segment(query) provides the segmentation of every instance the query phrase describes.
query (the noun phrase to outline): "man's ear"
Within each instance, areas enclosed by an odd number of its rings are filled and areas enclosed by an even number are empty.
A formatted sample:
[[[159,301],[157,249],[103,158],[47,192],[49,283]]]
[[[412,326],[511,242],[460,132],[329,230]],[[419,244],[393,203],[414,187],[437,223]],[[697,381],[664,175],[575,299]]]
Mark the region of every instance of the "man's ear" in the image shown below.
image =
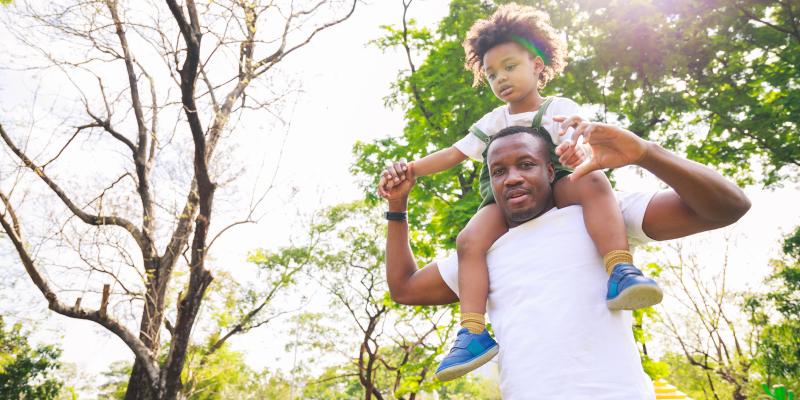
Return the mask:
[[[555,177],[554,167],[552,163],[553,162],[548,162],[547,166],[548,172],[548,177],[549,183],[552,185],[554,183]]]

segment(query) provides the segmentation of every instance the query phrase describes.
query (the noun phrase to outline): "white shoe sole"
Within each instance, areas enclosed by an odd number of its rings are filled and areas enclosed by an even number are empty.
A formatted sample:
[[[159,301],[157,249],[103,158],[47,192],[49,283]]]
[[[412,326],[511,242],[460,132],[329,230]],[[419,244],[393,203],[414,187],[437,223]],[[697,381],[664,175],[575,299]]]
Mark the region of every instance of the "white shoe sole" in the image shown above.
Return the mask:
[[[485,353],[470,362],[450,367],[435,374],[436,378],[441,381],[447,381],[452,380],[467,374],[483,365],[492,359],[499,351],[499,345],[496,345]]]
[[[607,301],[607,305],[610,310],[634,310],[652,306],[660,303],[663,297],[663,292],[659,286],[650,284],[641,284],[630,287],[618,295],[615,299]]]

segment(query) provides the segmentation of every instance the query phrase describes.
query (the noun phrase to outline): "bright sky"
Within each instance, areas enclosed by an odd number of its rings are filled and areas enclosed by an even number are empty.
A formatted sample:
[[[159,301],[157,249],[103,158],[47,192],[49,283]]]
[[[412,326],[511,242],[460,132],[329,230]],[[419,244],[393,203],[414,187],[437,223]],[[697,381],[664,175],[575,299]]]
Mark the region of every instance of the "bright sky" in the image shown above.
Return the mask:
[[[351,148],[355,141],[400,134],[403,126],[402,111],[384,108],[383,101],[399,71],[407,67],[403,52],[383,53],[365,43],[380,36],[379,25],[399,23],[402,11],[399,1],[376,1],[359,5],[354,16],[347,22],[316,37],[311,44],[287,59],[283,66],[302,87],[303,93],[290,115],[286,115],[291,121],[277,177],[278,189],[269,196],[267,207],[276,209],[267,214],[259,224],[240,228],[215,244],[216,264],[232,269],[244,264],[247,252],[259,247],[271,248],[288,244],[289,233],[296,238],[304,231],[294,210],[307,214],[321,207],[360,198],[362,194],[348,170],[352,162]],[[78,364],[80,369],[93,373],[103,372],[111,361],[132,358],[130,351],[118,339],[91,322],[73,320],[48,313],[42,296],[29,281],[7,243],[1,243],[0,258],[10,280],[0,290],[0,312],[11,313],[11,320],[20,319],[30,323],[39,320],[34,338],[43,342],[58,343],[64,348],[63,361]],[[746,189],[753,202],[753,209],[732,229],[740,239],[732,254],[736,260],[731,279],[739,287],[758,287],[766,271],[768,258],[778,255],[778,239],[800,222],[800,196],[797,186],[768,191],[755,188]],[[279,322],[236,339],[233,343],[247,354],[248,361],[256,368],[291,365],[291,356],[284,353],[286,322]],[[270,156],[264,167],[266,176],[271,174],[283,132],[248,132],[253,141],[240,149],[242,160],[255,160],[252,169],[258,169],[264,153]],[[0,112],[14,105],[17,91],[30,91],[37,83],[14,80],[10,72],[0,71]],[[435,0],[416,0],[410,14],[426,26],[438,21],[447,11],[446,2]],[[654,180],[640,177],[630,169],[617,175],[619,186],[625,190],[647,190],[659,186]],[[719,245],[711,244],[706,247],[711,258],[720,257]],[[719,244],[720,232],[703,237],[711,243]]]

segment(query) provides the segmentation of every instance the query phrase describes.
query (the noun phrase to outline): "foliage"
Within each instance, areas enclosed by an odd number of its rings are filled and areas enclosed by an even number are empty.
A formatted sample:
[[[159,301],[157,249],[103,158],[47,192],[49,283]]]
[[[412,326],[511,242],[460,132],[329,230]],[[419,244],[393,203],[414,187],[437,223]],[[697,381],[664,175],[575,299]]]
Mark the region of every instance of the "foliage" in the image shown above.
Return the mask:
[[[125,398],[128,382],[128,377],[130,376],[132,369],[132,365],[126,361],[115,361],[109,366],[107,371],[103,372],[102,374],[105,379],[103,383],[99,385],[99,399],[104,400],[121,400]]]
[[[364,397],[363,389],[358,380],[351,364],[329,367],[321,375],[306,380],[302,398],[312,400],[345,400]],[[481,399],[486,400],[500,400],[501,396],[497,383],[491,380],[472,375],[469,375],[463,378],[443,383],[431,392],[417,393],[417,398],[427,399],[429,394],[435,393],[440,399],[461,400]],[[390,398],[411,398],[398,396]]]
[[[215,399],[238,398],[244,393],[248,393],[255,374],[245,363],[243,353],[230,350],[229,345],[225,343],[221,348],[211,354],[207,354],[208,345],[191,349],[182,376],[183,385],[181,391],[184,398],[195,400],[210,400]]]
[[[348,363],[343,365],[337,365],[326,368],[322,373],[315,377],[306,379],[305,384],[302,390],[302,398],[312,400],[344,400],[364,397],[364,389],[359,381],[357,377],[356,367],[352,363]]]
[[[795,389],[800,379],[800,226],[783,240],[784,257],[772,261],[774,272],[767,280],[768,293],[750,297],[745,306],[751,316],[751,324],[762,327],[759,343],[760,356],[757,360],[769,384],[784,383]]]
[[[771,390],[765,383],[762,387],[764,391],[769,397],[770,399],[779,400],[794,400],[794,392],[786,389],[783,385],[775,385]]]
[[[553,81],[554,88],[581,103],[600,105],[599,118],[612,117],[644,137],[656,139],[673,148],[686,150],[689,157],[703,163],[713,165],[742,182],[759,182],[770,185],[791,177],[800,165],[800,147],[797,134],[800,117],[800,98],[797,91],[800,42],[800,15],[794,2],[765,2],[754,0],[731,2],[685,0],[671,1],[600,2],[579,0],[566,5],[561,2],[544,2],[535,4],[548,10],[557,22],[568,34],[572,58],[563,78]]]
[[[291,399],[295,398],[293,392],[294,388],[291,382],[280,372],[275,372],[263,371],[258,377],[260,382],[263,383],[252,389],[248,392],[252,395],[251,399]]]
[[[728,251],[735,244],[729,236],[722,243],[725,247],[721,255],[713,259],[704,258],[703,244],[692,245],[680,240],[667,245],[670,251],[665,253],[664,272],[660,280],[667,290],[671,290],[678,305],[660,312],[661,324],[670,341],[683,355],[686,363],[706,375],[707,384],[700,381],[699,385],[709,396],[731,398],[735,400],[741,400],[753,395],[759,390],[757,386],[757,370],[753,365],[758,353],[757,342],[759,334],[758,327],[748,323],[748,315],[742,311],[742,294],[730,288],[732,266]],[[711,384],[717,377],[727,385]]]
[[[7,328],[1,316],[0,319],[0,398],[7,399],[57,399],[61,392],[63,384],[55,375],[60,365],[59,358],[62,351],[53,345],[32,346],[28,341],[29,332],[25,332],[19,323]]]
[[[438,389],[437,393],[441,399],[460,400],[481,399],[488,400],[500,400],[502,397],[497,383],[488,379],[472,376],[448,382]]]
[[[669,375],[665,378],[692,399],[701,400],[709,400],[720,398],[718,394],[723,393],[732,393],[734,389],[732,384],[724,381],[721,377],[712,371],[690,363],[686,359],[685,355],[673,352],[669,352],[661,356],[660,361],[666,364],[669,370]]]
[[[754,0],[729,4],[722,2],[668,1],[605,2],[580,0],[528,2],[550,13],[554,25],[565,32],[569,42],[570,65],[543,91],[543,95],[558,94],[595,107],[601,120],[614,119],[643,137],[654,139],[671,148],[685,150],[690,158],[714,166],[743,183],[759,181],[767,186],[789,178],[800,164],[798,68],[800,61],[800,13],[790,1],[770,5]],[[460,44],[474,20],[488,16],[495,6],[479,0],[454,0],[435,33],[403,20],[404,27],[384,27],[387,35],[372,42],[382,49],[402,47],[412,56],[425,58],[417,69],[412,62],[393,85],[385,104],[405,109],[406,125],[401,135],[354,145],[356,161],[351,170],[361,176],[368,198],[374,199],[374,185],[386,160],[414,159],[451,145],[467,132],[467,128],[499,103],[485,85],[471,89],[471,76],[463,66],[464,55]],[[448,248],[477,206],[476,165],[469,162],[452,170],[422,179],[410,202],[412,223],[424,224],[424,230],[432,245]]]
[[[484,114],[501,104],[485,85],[477,89],[471,88],[472,76],[463,66],[463,50],[460,43],[474,21],[485,16],[492,9],[489,5],[473,0],[457,0],[450,3],[450,13],[439,24],[435,34],[414,26],[413,20],[408,23],[408,39],[401,28],[384,27],[386,36],[373,42],[382,49],[406,45],[411,46],[410,54],[425,53],[425,60],[413,74],[403,73],[392,86],[392,92],[386,99],[386,104],[404,109],[406,124],[402,137],[381,139],[371,143],[358,142],[354,147],[356,161],[352,171],[364,178],[363,184],[369,197],[374,200],[374,183],[386,160],[394,160],[402,158],[415,159],[452,144],[465,135],[468,128]],[[429,257],[435,254],[435,248],[452,248],[457,234],[476,210],[480,202],[477,187],[479,164],[468,162],[450,171],[419,179],[417,187],[411,194],[409,219],[411,224],[421,230],[412,242],[418,256]]]
[[[641,346],[640,356],[644,370],[653,381],[668,375],[668,366],[663,362],[651,358],[648,353],[646,343],[652,339],[652,334],[650,330],[650,324],[658,320],[659,315],[654,307],[646,307],[648,308],[634,310],[632,313],[633,317],[633,332],[635,342]],[[643,271],[649,276],[657,280],[662,272],[662,267],[658,264],[652,262],[642,266]],[[647,251],[654,251],[658,248],[654,246],[643,246],[638,250]]]
[[[242,352],[232,350],[227,343],[211,354],[207,353],[211,342],[203,346],[192,346],[182,376],[181,398],[189,400],[257,399],[274,399],[289,398],[285,395],[290,391],[290,384],[280,374],[267,371],[256,372],[246,364]],[[100,399],[124,399],[131,370],[131,363],[123,361],[119,361],[112,364],[107,372],[103,374],[107,379],[100,387]]]

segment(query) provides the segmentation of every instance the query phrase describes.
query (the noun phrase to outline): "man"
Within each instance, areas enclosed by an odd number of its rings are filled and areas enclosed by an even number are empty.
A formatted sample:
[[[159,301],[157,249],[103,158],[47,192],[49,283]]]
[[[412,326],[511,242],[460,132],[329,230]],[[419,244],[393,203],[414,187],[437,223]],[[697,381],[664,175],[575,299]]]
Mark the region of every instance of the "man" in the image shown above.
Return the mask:
[[[601,260],[586,230],[579,207],[554,208],[552,188],[553,169],[549,154],[551,143],[528,128],[512,127],[497,133],[489,144],[487,158],[494,195],[511,230],[494,244],[487,257],[490,272],[489,315],[499,342],[513,344],[516,348],[502,347],[500,352],[501,388],[505,399],[587,398],[594,399],[645,399],[654,397],[652,386],[643,371],[631,331],[630,312],[609,311],[605,305],[606,279]],[[736,221],[749,209],[750,203],[739,188],[707,167],[675,156],[654,143],[645,141],[630,132],[610,125],[581,122],[578,117],[571,117],[563,125],[577,127],[574,137],[583,136],[594,156],[575,170],[573,180],[593,170],[639,164],[670,186],[673,190],[620,197],[620,205],[632,243],[676,238],[728,225]],[[404,217],[409,193],[415,182],[412,177],[384,194],[389,204],[386,255],[387,280],[392,298],[398,303],[420,305],[445,304],[457,301],[458,282],[456,256],[438,261],[418,270],[408,243],[408,227]],[[480,351],[479,344],[461,343],[459,351]],[[573,154],[560,154],[565,159]]]

